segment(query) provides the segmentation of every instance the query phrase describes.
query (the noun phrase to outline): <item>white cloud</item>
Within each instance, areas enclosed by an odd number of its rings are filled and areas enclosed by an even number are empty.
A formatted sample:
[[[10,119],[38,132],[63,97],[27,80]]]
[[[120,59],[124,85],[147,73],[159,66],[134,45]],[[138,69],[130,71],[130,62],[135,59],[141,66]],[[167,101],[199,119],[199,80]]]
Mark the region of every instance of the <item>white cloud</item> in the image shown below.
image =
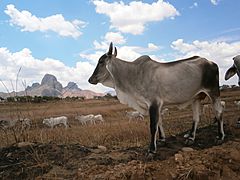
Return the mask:
[[[240,54],[240,41],[231,43],[221,42],[197,41],[199,40],[194,41],[191,43],[185,43],[183,39],[179,39],[171,43],[173,44],[170,46],[177,51],[178,51],[178,56],[175,58],[186,57],[190,57],[196,55],[198,55],[206,58],[217,63],[220,69],[220,80],[221,84],[237,84],[237,76],[236,76],[228,81],[225,81],[224,78],[225,73],[229,67],[233,64],[232,58],[237,55]]]
[[[109,3],[102,0],[93,0],[93,2],[96,7],[96,12],[100,14],[104,14],[108,16],[109,16],[111,23],[111,28],[114,28],[121,32],[126,33],[130,33],[135,35],[144,33],[145,27],[148,22],[161,21],[167,18],[173,18],[178,15],[179,15],[179,13],[175,8],[174,6],[169,3],[162,0],[158,0],[157,2],[153,2],[152,4],[144,3],[140,1],[133,1],[128,4],[124,4],[122,1],[118,2]]]
[[[152,51],[154,51],[159,49],[159,46],[156,45],[152,43],[148,43],[148,49]]]
[[[125,44],[126,42],[126,40],[120,32],[107,32],[104,37],[100,38],[103,40],[100,42],[99,42],[95,40],[93,44],[94,44],[95,49],[100,50],[98,49],[105,50],[109,47],[110,42],[111,42],[116,45],[121,44]]]
[[[210,0],[213,5],[218,5],[218,4],[220,0]]]
[[[61,82],[65,87],[69,81],[73,81],[77,83],[81,89],[89,89],[93,90],[97,92],[104,92],[108,89],[100,85],[95,86],[88,83],[88,80],[94,70],[95,67],[96,66],[88,62],[80,62],[82,61],[77,62],[75,67],[69,67],[64,64],[59,60],[54,59],[50,58],[46,58],[41,60],[33,57],[30,50],[26,48],[18,52],[11,52],[6,48],[0,48],[0,78],[11,92],[13,89],[11,84],[11,80],[15,84],[17,73],[21,66],[21,70],[19,76],[18,86],[18,90],[23,90],[24,88],[22,84],[23,81],[26,81],[27,85],[30,85],[35,82],[41,82],[41,80],[46,73],[54,74],[60,82]],[[6,92],[6,90],[0,81],[0,92]]]
[[[190,5],[190,9],[195,8],[193,7],[198,7],[198,3],[196,2],[195,1],[191,7]]]
[[[62,14],[58,14],[43,18],[36,17],[36,16],[31,14],[30,12],[25,10],[21,11],[15,8],[15,6],[11,4],[8,4],[6,8],[5,13],[11,17],[10,21],[11,25],[16,25],[20,27],[21,27],[21,31],[26,31],[30,32],[39,31],[43,32],[52,31],[58,33],[60,36],[78,38],[82,33],[80,29],[85,27],[86,23],[82,21],[76,19],[71,22],[65,20]]]
[[[162,48],[152,43],[148,43],[147,47],[133,46],[123,46],[117,47],[117,57],[127,61],[132,61],[136,59],[142,55],[148,53],[156,51]],[[96,50],[95,53],[91,54],[80,53],[80,57],[81,57],[90,61],[91,63],[96,65],[99,59],[103,54],[107,52],[110,44],[104,41],[100,43],[96,41],[94,41],[94,45]],[[156,56],[152,55],[149,56],[156,60],[158,60],[160,59]]]
[[[122,44],[126,43],[126,39],[123,37],[121,33],[117,32],[108,32],[107,34],[106,32],[105,38],[104,36],[105,41],[109,43],[109,42],[113,42],[115,44]]]
[[[147,47],[133,46],[124,46],[122,45],[126,43],[126,40],[121,33],[117,32],[107,32],[104,37],[100,38],[103,40],[100,42],[96,41],[96,39],[93,43],[96,51],[94,54],[87,54],[81,53],[80,55],[81,57],[89,60],[94,63],[97,63],[98,59],[105,53],[106,53],[109,47],[110,42],[114,42],[112,43],[116,46],[121,45],[120,47],[117,47],[118,53],[118,57],[129,61],[133,61],[134,60],[143,54],[156,51],[160,49],[161,49],[161,47],[152,43],[148,43]]]

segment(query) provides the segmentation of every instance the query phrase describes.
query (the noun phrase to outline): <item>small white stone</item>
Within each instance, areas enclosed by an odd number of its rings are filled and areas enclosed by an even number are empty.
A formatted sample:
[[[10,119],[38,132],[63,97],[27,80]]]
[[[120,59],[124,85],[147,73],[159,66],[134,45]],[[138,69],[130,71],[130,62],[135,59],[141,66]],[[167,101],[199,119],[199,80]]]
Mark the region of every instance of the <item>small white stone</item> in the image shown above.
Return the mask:
[[[98,147],[97,145],[97,148],[104,152],[108,151],[106,150],[108,149],[104,146],[99,145]]]
[[[189,147],[183,147],[181,150],[184,152],[190,152],[194,151],[194,149]]]

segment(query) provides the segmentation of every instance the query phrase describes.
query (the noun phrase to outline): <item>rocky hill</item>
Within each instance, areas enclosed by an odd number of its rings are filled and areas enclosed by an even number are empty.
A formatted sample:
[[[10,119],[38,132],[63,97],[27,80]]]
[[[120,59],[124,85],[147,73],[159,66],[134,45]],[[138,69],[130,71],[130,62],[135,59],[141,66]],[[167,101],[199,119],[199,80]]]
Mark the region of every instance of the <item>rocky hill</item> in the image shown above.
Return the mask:
[[[43,78],[40,85],[40,83],[33,83],[32,86],[27,86],[26,90],[25,91],[17,92],[18,93],[12,92],[10,95],[6,93],[0,93],[0,97],[4,97],[5,98],[11,95],[12,96],[16,95],[17,93],[17,96],[22,96],[26,95],[33,96],[46,96],[63,97],[63,98],[68,96],[71,97],[77,96],[82,97],[89,99],[93,98],[95,96],[104,96],[104,94],[102,93],[98,93],[88,90],[81,90],[75,82],[69,82],[66,87],[63,87],[61,83],[59,82],[55,76],[50,74],[46,74]]]

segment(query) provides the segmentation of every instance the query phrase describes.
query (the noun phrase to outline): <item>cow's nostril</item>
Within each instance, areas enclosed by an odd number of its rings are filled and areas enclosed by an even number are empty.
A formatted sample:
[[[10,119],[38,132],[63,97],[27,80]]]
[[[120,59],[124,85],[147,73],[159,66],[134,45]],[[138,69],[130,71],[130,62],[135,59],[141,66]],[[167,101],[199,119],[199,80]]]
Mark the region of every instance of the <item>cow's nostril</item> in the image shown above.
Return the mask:
[[[97,84],[97,82],[96,78],[90,77],[88,81],[90,84]]]
[[[90,79],[89,77],[88,82],[91,83],[91,78]]]

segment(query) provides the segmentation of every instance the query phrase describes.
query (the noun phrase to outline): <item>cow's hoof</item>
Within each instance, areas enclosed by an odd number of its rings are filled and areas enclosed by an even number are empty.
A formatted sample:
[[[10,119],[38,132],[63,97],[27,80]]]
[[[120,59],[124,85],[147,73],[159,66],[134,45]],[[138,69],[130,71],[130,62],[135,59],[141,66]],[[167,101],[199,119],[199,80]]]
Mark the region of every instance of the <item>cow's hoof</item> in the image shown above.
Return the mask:
[[[166,146],[166,140],[164,139],[160,139],[157,141],[157,145],[161,147]]]
[[[146,155],[146,160],[153,160],[156,154],[156,152],[151,152],[149,151]]]
[[[219,145],[223,144],[224,140],[224,139],[218,137],[220,136],[217,136],[215,140],[215,144],[218,145]]]
[[[194,144],[194,139],[192,138],[187,138],[185,141],[185,145],[190,146]]]

